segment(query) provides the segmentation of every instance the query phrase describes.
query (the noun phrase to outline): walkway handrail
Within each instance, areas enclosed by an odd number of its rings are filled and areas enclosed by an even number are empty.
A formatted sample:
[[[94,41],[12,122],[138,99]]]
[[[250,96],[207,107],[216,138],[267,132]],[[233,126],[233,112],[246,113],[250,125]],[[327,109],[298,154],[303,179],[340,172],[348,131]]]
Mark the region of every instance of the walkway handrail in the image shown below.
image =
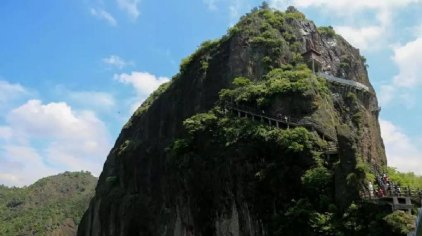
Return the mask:
[[[332,141],[337,142],[337,138],[336,137],[332,135],[327,133],[323,127],[315,122],[306,118],[304,118],[300,119],[288,116],[284,116],[288,119],[283,119],[279,117],[274,116],[265,114],[259,114],[258,112],[254,111],[248,107],[242,106],[226,105],[227,108],[241,112],[246,113],[265,119],[276,121],[286,125],[297,126],[310,127],[314,129],[321,134],[328,138]],[[238,108],[241,107],[243,108]]]
[[[343,79],[343,78],[336,77],[325,72],[321,72],[317,74],[322,77],[331,82],[334,82],[354,87],[358,89],[362,89],[366,91],[367,92],[371,93],[371,91],[368,86],[365,85],[361,83],[355,81]]]
[[[397,191],[394,186],[390,186],[389,191],[387,186],[387,184],[383,178],[383,175],[380,170],[378,166],[374,165],[370,165],[371,172],[372,171],[375,175],[376,181],[379,187],[381,187],[384,191],[384,195],[387,196],[396,196],[409,197],[413,200],[419,199],[418,200],[422,201],[422,191],[419,189],[410,188],[409,186],[401,188],[400,187],[400,192],[395,192]]]
[[[406,192],[408,191],[399,194],[394,192],[395,191],[390,191],[386,193],[382,197],[378,197],[374,195],[374,196],[370,198],[374,199],[377,199],[387,197],[408,197],[412,199],[413,200],[415,200],[415,196],[417,198],[419,198],[418,192],[413,190],[409,191],[411,192]],[[362,197],[367,198],[368,198],[367,194]],[[366,187],[365,188],[367,191]]]

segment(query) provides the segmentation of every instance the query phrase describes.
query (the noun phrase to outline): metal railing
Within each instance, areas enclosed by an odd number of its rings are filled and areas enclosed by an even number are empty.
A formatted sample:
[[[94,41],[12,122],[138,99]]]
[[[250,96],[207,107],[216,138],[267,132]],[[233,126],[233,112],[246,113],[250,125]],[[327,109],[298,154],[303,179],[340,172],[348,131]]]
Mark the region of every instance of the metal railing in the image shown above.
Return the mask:
[[[355,81],[343,79],[343,78],[336,77],[325,72],[321,72],[316,75],[318,75],[322,77],[331,82],[338,83],[340,84],[354,87],[360,90],[364,90],[367,92],[371,93],[371,91],[368,86],[365,85],[361,83]]]
[[[280,123],[281,124],[288,127],[292,126],[293,127],[303,127],[314,130],[325,138],[329,140],[328,144],[326,151],[328,153],[337,153],[337,138],[325,131],[326,129],[312,120],[304,118],[300,119],[293,117],[285,115],[284,116],[280,114],[276,116],[269,114],[265,114],[264,111],[259,112],[258,110],[249,107],[238,105],[226,104],[225,109],[233,111],[238,113],[239,115],[243,113],[245,115],[253,119],[257,118],[263,121],[268,121],[269,125],[273,125],[279,127]],[[330,130],[330,132],[335,132],[334,130]]]

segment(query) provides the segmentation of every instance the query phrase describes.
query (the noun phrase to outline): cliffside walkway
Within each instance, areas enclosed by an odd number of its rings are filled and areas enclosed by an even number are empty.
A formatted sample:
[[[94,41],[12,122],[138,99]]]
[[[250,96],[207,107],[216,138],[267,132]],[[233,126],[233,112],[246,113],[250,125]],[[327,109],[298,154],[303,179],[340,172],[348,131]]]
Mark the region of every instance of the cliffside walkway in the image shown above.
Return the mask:
[[[415,204],[416,205],[422,206],[422,191],[419,189],[413,189],[409,187],[405,187],[399,191],[397,189],[392,182],[388,184],[382,176],[382,175],[378,168],[372,165],[372,171],[376,177],[376,182],[379,187],[382,191],[382,194],[378,195],[373,190],[372,194],[369,189],[365,187],[366,191],[362,197],[365,200],[374,202],[378,204],[386,204],[391,205],[392,211],[399,210],[406,210],[410,212],[411,209],[415,208]],[[420,218],[421,216],[417,216]]]
[[[415,208],[415,201],[418,201],[419,196],[417,191],[412,190],[412,193],[403,193],[397,194],[393,193],[389,193],[383,196],[377,196],[369,194],[364,194],[363,199],[367,201],[371,201],[378,204],[386,204],[391,206],[392,211],[401,210],[406,210],[410,211],[411,209]]]
[[[378,115],[381,110],[381,106],[380,108],[376,103],[376,100],[375,95],[368,86],[365,85],[359,82],[354,81],[336,77],[325,72],[321,72],[317,73],[317,75],[325,79],[332,84],[342,87],[341,91],[344,95],[345,94],[350,91],[360,91],[361,93],[361,98],[362,98],[369,104],[368,109],[370,111]]]
[[[312,131],[316,131],[323,139],[327,139],[329,142],[329,146],[326,151],[327,154],[335,154],[338,152],[337,145],[337,138],[335,135],[336,131],[332,129],[323,127],[319,124],[306,117],[301,119],[281,114],[276,116],[264,113],[263,111],[259,111],[255,109],[248,107],[231,104],[228,104],[224,106],[226,109],[235,113],[240,117],[244,117],[249,118],[253,120],[258,120],[266,123],[270,126],[275,126],[278,128],[287,128],[291,126],[296,127],[304,127]],[[324,72],[320,72],[316,74],[320,76],[330,82],[344,87],[361,91],[368,93],[372,95],[373,94],[368,86],[358,82],[354,81],[348,80],[334,76]],[[370,111],[380,111],[380,107],[375,107],[371,106]]]
[[[343,78],[336,77],[327,73],[322,72],[318,72],[320,73],[316,74],[324,78],[328,81],[332,83],[333,83],[348,87],[352,87],[352,88],[370,93],[372,93],[368,86],[365,85],[361,83],[355,81],[343,79]]]
[[[264,123],[279,128],[300,127],[304,127],[312,131],[315,131],[325,139],[328,141],[328,147],[323,151],[327,154],[335,154],[338,152],[337,143],[337,138],[330,133],[335,133],[335,130],[330,130],[330,132],[327,132],[328,129],[323,127],[315,122],[314,122],[308,118],[304,118],[300,119],[285,115],[280,114],[276,116],[264,113],[264,111],[259,112],[259,111],[243,106],[238,106],[230,104],[225,106],[225,109],[235,114],[239,117],[244,117]]]

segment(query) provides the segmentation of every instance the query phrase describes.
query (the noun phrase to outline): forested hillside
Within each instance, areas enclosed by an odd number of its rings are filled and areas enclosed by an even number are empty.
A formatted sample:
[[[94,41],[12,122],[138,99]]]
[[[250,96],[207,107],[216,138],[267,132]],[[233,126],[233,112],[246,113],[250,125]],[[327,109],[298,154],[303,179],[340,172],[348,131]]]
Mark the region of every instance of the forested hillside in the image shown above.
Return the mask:
[[[26,187],[20,188],[0,186],[0,235],[4,236],[27,235],[75,235],[77,227],[83,213],[86,209],[90,200],[93,195],[97,179],[88,172],[65,172],[65,173],[41,179],[32,185]]]

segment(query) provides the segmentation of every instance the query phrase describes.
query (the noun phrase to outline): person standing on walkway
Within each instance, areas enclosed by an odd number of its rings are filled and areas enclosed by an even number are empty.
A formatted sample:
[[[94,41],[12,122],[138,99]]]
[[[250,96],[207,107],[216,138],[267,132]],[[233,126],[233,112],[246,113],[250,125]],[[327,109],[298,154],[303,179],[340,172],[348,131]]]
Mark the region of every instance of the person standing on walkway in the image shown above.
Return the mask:
[[[422,207],[422,190],[419,190],[418,192],[419,198],[421,205]]]
[[[373,182],[369,182],[368,184],[368,188],[370,196],[370,198],[373,198],[374,196],[374,189],[372,183]]]
[[[401,189],[399,185],[396,185],[395,189],[396,191],[396,195],[399,196],[400,196],[401,192]]]

